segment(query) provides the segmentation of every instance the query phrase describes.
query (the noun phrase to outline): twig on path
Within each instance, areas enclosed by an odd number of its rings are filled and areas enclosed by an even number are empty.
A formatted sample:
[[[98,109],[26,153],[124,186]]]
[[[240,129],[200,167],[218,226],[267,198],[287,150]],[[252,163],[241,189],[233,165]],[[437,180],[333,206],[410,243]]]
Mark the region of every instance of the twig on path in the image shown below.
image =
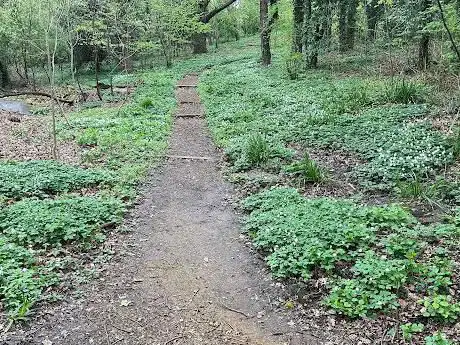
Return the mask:
[[[241,315],[247,317],[245,318],[250,318],[254,317],[247,314],[242,311],[232,308],[224,304],[219,302],[219,305],[225,309],[226,309],[233,312]]]
[[[111,343],[107,328],[107,324],[108,323],[104,322],[104,329],[106,337],[107,345],[111,345]]]
[[[3,330],[2,335],[2,336],[6,334],[7,332],[8,334],[8,332],[12,326],[14,321],[11,319],[8,323],[5,329]]]
[[[184,335],[180,335],[165,342],[165,345],[171,344],[172,343],[176,341],[177,340],[184,338]]]

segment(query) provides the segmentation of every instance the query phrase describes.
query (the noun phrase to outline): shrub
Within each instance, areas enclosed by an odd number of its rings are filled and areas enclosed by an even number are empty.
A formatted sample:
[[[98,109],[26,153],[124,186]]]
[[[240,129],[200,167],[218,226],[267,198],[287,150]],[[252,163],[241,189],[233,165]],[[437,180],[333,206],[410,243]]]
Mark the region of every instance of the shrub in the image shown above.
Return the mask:
[[[303,56],[301,53],[293,53],[286,58],[286,70],[288,75],[291,80],[295,80],[298,79],[300,74],[304,71],[304,67],[305,63]]]

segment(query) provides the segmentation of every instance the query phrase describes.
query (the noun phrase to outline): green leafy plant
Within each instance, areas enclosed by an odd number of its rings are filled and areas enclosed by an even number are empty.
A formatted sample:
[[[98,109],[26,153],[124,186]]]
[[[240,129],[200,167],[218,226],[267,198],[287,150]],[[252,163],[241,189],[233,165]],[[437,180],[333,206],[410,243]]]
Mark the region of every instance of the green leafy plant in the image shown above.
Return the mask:
[[[436,332],[431,336],[427,336],[425,339],[425,345],[454,345],[454,343],[450,340],[447,337],[444,333],[440,332]]]
[[[402,332],[403,339],[407,341],[411,341],[413,337],[413,335],[419,333],[423,332],[424,328],[425,328],[423,324],[419,323],[407,323],[402,325],[401,324],[400,328]]]
[[[54,161],[29,161],[27,162],[12,162],[0,164],[0,178],[2,182],[0,185],[0,195],[9,198],[19,199],[25,197],[44,197],[60,193],[73,191],[84,188],[95,187],[102,185],[112,185],[115,181],[114,175],[106,170],[84,169],[64,164]]]
[[[303,55],[300,53],[292,53],[287,57],[285,62],[286,66],[286,70],[288,75],[291,80],[295,80],[299,78],[299,76],[304,70],[304,66],[305,64]]]
[[[267,162],[270,155],[269,146],[266,139],[259,133],[257,133],[250,136],[247,141],[246,148],[246,154],[247,160],[251,166],[257,166]]]
[[[455,128],[453,133],[450,137],[449,135],[448,141],[452,149],[454,157],[457,158],[460,156],[460,128]]]
[[[21,245],[30,245],[40,247],[56,246],[75,241],[93,241],[97,239],[103,227],[117,224],[121,221],[124,209],[120,201],[113,199],[107,199],[84,197],[77,197],[68,199],[46,200],[26,200],[20,201],[0,211],[0,230],[11,242]]]
[[[450,295],[434,295],[429,297],[425,297],[425,299],[419,302],[423,305],[422,312],[423,316],[435,318],[441,321],[452,322],[458,319],[460,315],[460,303],[455,303]]]
[[[353,280],[344,280],[337,283],[333,288],[329,296],[325,299],[325,303],[329,306],[343,314],[352,317],[363,317],[367,315],[371,315],[379,311],[386,311],[398,308],[397,295],[385,290],[374,290],[356,280],[352,279]]]
[[[313,160],[309,157],[308,153],[305,153],[304,158],[300,161],[292,164],[286,167],[285,170],[287,173],[292,174],[298,177],[304,184],[312,182],[316,183],[324,181],[325,177],[325,173],[323,169]]]
[[[404,79],[402,80],[393,80],[386,85],[385,96],[387,101],[393,103],[400,103],[405,104],[423,102],[424,98],[424,91],[421,85],[414,82],[408,81]]]

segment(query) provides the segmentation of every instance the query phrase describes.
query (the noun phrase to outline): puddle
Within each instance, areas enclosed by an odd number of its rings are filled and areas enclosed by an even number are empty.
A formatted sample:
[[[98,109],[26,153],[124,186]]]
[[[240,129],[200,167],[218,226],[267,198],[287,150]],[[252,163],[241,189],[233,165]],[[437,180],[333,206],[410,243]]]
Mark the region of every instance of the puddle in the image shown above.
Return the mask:
[[[28,105],[24,103],[19,101],[1,100],[0,101],[0,110],[3,110],[11,112],[19,113],[25,115],[30,115],[30,110]]]

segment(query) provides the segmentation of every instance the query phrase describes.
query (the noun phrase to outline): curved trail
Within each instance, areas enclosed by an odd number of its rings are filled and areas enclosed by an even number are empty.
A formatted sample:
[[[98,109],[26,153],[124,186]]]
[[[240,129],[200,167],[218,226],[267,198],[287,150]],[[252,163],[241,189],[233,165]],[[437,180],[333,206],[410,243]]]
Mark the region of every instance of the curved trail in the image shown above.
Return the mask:
[[[42,344],[43,340],[56,344],[71,345],[89,344],[102,345],[189,345],[213,344],[217,345],[236,344],[264,345],[289,344],[321,344],[294,330],[288,312],[276,303],[278,291],[261,264],[240,239],[240,224],[229,202],[231,188],[224,180],[216,165],[218,156],[207,131],[199,98],[195,88],[199,78],[191,74],[179,83],[176,93],[180,106],[176,115],[167,161],[151,180],[142,203],[134,210],[130,225],[134,230],[122,245],[126,254],[109,267],[103,280],[93,284],[93,291],[87,293],[89,300],[84,302],[71,302],[70,308],[47,318],[43,327],[30,336],[29,344]]]

